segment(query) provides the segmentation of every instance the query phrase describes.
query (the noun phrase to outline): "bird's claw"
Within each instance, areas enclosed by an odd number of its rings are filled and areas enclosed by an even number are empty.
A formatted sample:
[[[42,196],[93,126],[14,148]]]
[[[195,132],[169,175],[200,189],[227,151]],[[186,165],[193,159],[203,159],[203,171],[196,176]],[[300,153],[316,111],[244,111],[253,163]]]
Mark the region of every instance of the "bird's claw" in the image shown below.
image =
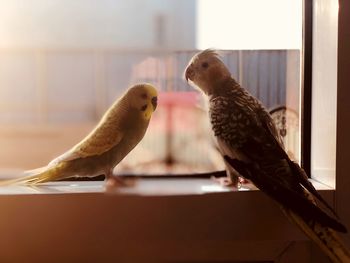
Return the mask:
[[[224,187],[228,187],[238,189],[241,187],[239,180],[235,181],[237,182],[232,181],[232,179],[228,177],[214,177],[214,176],[210,178]]]
[[[106,179],[105,187],[108,189],[115,188],[126,187],[130,187],[135,185],[135,184],[134,180],[127,179],[123,178],[120,176],[111,176]]]
[[[249,183],[249,181],[242,177],[238,177],[236,181],[235,179],[234,181],[229,177],[216,177],[212,176],[211,179],[212,179],[216,182],[220,184],[221,186],[226,187],[237,189],[239,189],[241,188],[243,184],[245,184]]]

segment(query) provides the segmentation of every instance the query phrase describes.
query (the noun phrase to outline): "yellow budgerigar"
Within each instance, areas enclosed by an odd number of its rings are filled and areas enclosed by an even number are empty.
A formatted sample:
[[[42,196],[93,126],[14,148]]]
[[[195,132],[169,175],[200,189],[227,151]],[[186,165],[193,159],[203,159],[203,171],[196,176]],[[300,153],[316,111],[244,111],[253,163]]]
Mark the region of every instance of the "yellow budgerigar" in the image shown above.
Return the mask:
[[[151,84],[138,84],[128,89],[125,94],[118,99],[107,111],[102,118],[97,126],[80,142],[63,154],[51,161],[47,166],[31,171],[25,172],[26,177],[2,182],[1,185],[16,184],[36,184],[50,181],[54,181],[71,177],[92,177],[103,174],[112,181],[117,182],[122,182],[112,174],[114,168],[143,138],[148,127],[150,119],[157,106],[157,90]]]

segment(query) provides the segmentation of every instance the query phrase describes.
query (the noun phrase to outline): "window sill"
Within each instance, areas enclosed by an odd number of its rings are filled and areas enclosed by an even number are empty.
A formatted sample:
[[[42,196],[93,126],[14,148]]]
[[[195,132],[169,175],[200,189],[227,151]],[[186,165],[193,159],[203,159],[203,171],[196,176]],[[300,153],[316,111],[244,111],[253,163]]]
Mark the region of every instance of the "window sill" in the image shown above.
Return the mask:
[[[116,191],[104,192],[103,182],[55,182],[32,188],[15,186],[0,188],[0,208],[2,215],[0,219],[0,243],[2,250],[0,262],[52,262],[53,254],[58,262],[112,262],[117,259],[121,262],[212,262],[235,261],[272,261],[285,255],[310,262],[310,244],[302,233],[286,219],[276,204],[259,191],[249,191],[245,188],[240,191],[233,191],[220,187],[209,179],[141,179],[132,187]],[[334,198],[333,191],[321,190],[321,195],[332,204]]]
[[[319,182],[327,186],[331,189],[333,189],[335,190],[336,185],[335,174],[335,170],[333,169],[313,169],[312,174],[313,181]]]
[[[244,184],[241,188],[237,190],[227,187],[222,186],[210,178],[170,178],[170,176],[165,178],[145,178],[145,177],[134,179],[129,182],[132,186],[106,190],[103,181],[68,181],[52,182],[30,187],[26,186],[14,185],[4,186],[0,187],[0,195],[20,195],[43,194],[60,194],[69,193],[73,194],[80,193],[100,193],[129,195],[152,196],[167,196],[190,195],[200,195],[214,193],[235,193],[259,190],[254,185],[250,184]],[[310,180],[317,190],[333,190],[335,189],[317,180],[311,179]]]

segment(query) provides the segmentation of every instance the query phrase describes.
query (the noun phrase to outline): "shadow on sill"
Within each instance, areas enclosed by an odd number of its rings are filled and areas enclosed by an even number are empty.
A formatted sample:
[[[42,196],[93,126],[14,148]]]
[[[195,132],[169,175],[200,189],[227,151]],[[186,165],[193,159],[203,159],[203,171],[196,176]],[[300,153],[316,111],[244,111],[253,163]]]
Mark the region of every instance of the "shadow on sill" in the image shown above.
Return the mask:
[[[139,179],[146,178],[150,179],[171,178],[210,178],[214,176],[215,177],[225,177],[226,175],[226,171],[222,170],[223,171],[216,171],[204,173],[194,173],[186,174],[188,173],[178,174],[131,174],[133,173],[127,174],[121,174],[117,176],[121,176],[124,178],[141,178]],[[98,175],[100,176],[92,177],[79,177],[75,178],[75,177],[64,179],[58,181],[104,181],[106,176],[102,175]]]

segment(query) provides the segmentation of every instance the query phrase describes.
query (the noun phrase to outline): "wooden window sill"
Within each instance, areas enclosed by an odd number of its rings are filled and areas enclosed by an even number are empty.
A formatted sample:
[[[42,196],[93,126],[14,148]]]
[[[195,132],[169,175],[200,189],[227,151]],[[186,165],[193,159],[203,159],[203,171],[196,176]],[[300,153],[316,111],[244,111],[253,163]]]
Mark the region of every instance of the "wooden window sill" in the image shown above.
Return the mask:
[[[220,187],[210,179],[139,179],[133,187],[105,192],[103,182],[61,182],[49,183],[36,187],[9,186],[0,188],[0,243],[2,250],[0,262],[170,262],[201,262],[256,261],[267,262],[285,257],[295,259],[288,262],[311,262],[311,245],[304,235],[286,219],[276,203],[259,191],[249,191],[245,188],[238,191],[234,191]],[[321,195],[332,204],[334,197],[334,190],[320,190]]]

